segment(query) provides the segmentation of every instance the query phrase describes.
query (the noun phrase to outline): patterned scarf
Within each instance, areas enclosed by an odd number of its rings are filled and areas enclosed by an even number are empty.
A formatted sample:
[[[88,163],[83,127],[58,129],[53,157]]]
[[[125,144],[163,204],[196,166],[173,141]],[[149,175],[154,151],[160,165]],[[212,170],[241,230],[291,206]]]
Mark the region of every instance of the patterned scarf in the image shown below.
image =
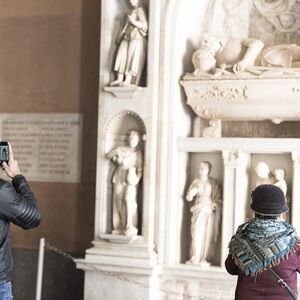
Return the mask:
[[[285,221],[270,219],[262,219],[256,218],[239,226],[236,233],[232,238],[229,244],[229,251],[240,270],[245,273],[246,276],[255,276],[267,268],[274,266],[280,263],[281,260],[288,257],[288,255],[296,251],[298,239],[294,227]],[[258,251],[262,254],[264,258],[263,263],[259,260],[245,240],[244,236],[247,236]]]

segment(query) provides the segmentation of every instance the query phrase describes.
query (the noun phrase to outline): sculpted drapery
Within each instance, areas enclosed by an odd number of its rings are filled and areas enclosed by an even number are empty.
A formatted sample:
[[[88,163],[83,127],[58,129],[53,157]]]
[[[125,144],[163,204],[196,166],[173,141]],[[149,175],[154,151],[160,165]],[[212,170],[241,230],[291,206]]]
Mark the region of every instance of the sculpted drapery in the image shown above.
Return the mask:
[[[110,86],[118,86],[139,85],[140,80],[145,62],[147,41],[146,39],[148,30],[148,24],[145,11],[139,0],[131,0],[130,2],[133,8],[128,13],[126,22],[118,37],[117,41],[119,44],[114,65],[114,71],[118,74],[117,80],[110,83]]]
[[[131,131],[128,138],[129,142],[129,146],[121,146],[113,149],[107,154],[107,158],[111,159],[117,166],[112,177],[113,189],[113,195],[112,199],[113,205],[113,234],[123,234],[131,236],[136,235],[138,231],[137,226],[138,221],[137,206],[137,195],[139,183],[142,177],[143,167],[143,158],[142,151],[137,147],[140,141],[140,137],[138,131]]]
[[[191,238],[192,238],[190,250],[190,259],[187,263],[195,264],[210,263],[214,255],[215,247],[217,242],[222,212],[222,207],[221,192],[216,180],[208,176],[211,167],[208,162],[202,162],[199,168],[200,178],[195,179],[189,187],[186,198],[188,202],[194,199],[194,203],[190,210],[192,214],[191,223]]]

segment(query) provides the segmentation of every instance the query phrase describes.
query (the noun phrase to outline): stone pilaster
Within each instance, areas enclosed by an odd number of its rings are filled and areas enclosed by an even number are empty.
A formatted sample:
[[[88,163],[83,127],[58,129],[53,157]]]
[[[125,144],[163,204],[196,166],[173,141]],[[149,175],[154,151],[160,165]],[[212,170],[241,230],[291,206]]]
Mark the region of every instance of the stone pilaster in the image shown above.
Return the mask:
[[[291,215],[291,222],[296,229],[299,234],[300,231],[300,221],[299,217],[300,205],[299,197],[300,193],[300,184],[299,186],[300,178],[300,151],[293,151],[292,153],[293,167],[293,172],[292,193],[292,200],[290,205]]]

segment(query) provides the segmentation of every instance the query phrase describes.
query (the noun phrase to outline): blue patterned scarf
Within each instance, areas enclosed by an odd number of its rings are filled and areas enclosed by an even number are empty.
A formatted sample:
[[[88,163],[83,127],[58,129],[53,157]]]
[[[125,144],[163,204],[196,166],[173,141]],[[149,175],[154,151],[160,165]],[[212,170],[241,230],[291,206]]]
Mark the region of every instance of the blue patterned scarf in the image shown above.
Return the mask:
[[[255,276],[260,272],[269,267],[277,265],[282,260],[295,251],[298,246],[297,243],[298,239],[294,228],[288,223],[286,221],[270,219],[262,219],[256,218],[239,226],[236,233],[232,238],[229,244],[229,251],[240,270],[244,272],[246,276]],[[247,236],[258,251],[262,254],[264,258],[263,262],[260,261],[253,252],[245,240],[245,236]]]

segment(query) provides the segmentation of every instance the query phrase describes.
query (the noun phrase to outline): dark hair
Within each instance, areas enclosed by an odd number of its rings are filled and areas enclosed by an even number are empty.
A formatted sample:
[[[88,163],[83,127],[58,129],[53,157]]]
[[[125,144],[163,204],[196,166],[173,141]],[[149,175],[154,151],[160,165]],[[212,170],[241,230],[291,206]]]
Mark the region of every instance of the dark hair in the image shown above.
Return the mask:
[[[276,219],[280,216],[270,216],[262,215],[258,213],[255,213],[255,218],[264,219]]]

